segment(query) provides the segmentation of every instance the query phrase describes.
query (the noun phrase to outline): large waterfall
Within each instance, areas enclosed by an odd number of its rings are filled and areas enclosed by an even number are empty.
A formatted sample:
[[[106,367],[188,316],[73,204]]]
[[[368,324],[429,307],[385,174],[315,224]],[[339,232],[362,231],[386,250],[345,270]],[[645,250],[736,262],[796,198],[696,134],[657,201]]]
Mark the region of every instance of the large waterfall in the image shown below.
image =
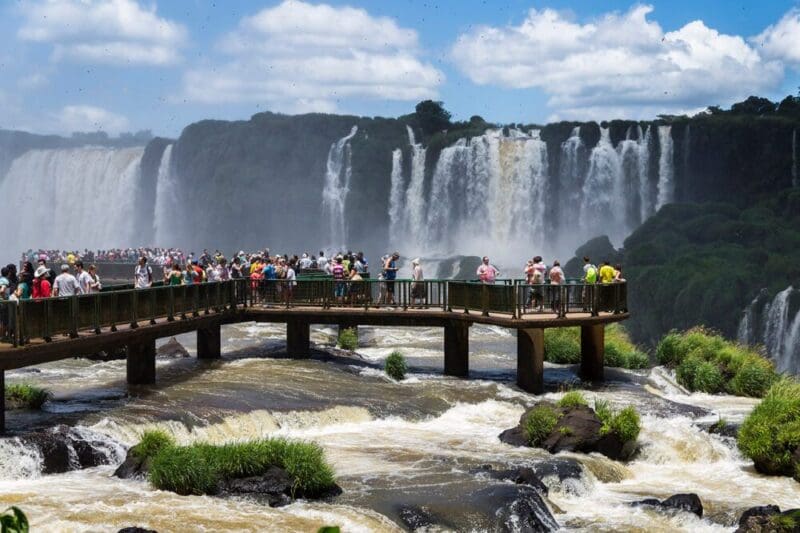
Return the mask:
[[[345,214],[346,199],[350,189],[350,182],[352,175],[352,152],[350,141],[357,133],[358,127],[354,125],[349,134],[332,143],[328,155],[323,193],[323,206],[324,218],[328,223],[329,244],[334,247],[344,247],[347,242],[347,230]]]
[[[673,150],[673,142],[671,134],[671,126],[666,125],[658,126],[658,133],[660,149],[659,166],[658,191],[656,210],[660,209],[664,205],[673,201],[674,195],[674,173]]]
[[[426,204],[424,190],[426,150],[422,145],[416,142],[415,136],[412,128],[407,126],[408,139],[412,149],[411,172],[409,183],[405,196],[404,224],[402,224],[405,234],[415,238],[417,244],[425,243],[426,226],[425,222]]]
[[[171,167],[171,157],[173,145],[169,144],[164,150],[158,170],[156,186],[156,200],[154,214],[154,221],[155,241],[160,246],[176,246],[179,244],[171,241],[175,236],[174,226],[182,224],[182,215],[179,184]]]
[[[135,235],[134,218],[141,215],[135,212],[134,202],[139,186],[141,174],[140,165],[144,147],[117,149],[94,147],[69,149],[29,150],[14,160],[0,186],[0,197],[4,200],[5,208],[0,211],[0,226],[6,229],[3,248],[15,255],[31,247],[76,248],[100,248],[149,244],[152,235]]]
[[[765,291],[758,295],[744,311],[738,330],[738,338],[740,342],[753,345],[758,344],[763,345],[768,355],[774,362],[778,371],[800,374],[800,291],[790,287],[779,293],[770,301]]]

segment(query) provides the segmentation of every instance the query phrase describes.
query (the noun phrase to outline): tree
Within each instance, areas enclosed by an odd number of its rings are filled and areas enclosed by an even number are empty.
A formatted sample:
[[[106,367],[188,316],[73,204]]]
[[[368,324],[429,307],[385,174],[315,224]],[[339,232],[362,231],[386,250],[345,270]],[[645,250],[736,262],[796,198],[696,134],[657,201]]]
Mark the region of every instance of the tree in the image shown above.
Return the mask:
[[[754,96],[750,96],[745,101],[736,103],[731,106],[731,114],[743,114],[758,115],[771,114],[775,112],[776,107],[775,103],[766,98]]]
[[[451,115],[448,111],[443,108],[443,103],[439,101],[426,100],[417,104],[415,108],[416,115],[422,130],[427,134],[435,133],[447,128],[451,125],[450,121]]]

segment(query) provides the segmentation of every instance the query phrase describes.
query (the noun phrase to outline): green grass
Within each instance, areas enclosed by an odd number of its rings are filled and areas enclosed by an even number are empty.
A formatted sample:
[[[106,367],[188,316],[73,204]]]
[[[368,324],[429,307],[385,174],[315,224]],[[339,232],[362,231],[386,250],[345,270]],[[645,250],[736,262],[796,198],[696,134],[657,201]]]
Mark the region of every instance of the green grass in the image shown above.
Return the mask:
[[[671,332],[664,337],[659,344],[656,352],[659,363],[675,368],[677,381],[689,390],[711,393],[728,392],[739,396],[762,397],[778,377],[771,362],[752,348],[736,344],[706,329],[699,327],[683,333]]]
[[[547,437],[552,431],[559,419],[559,414],[555,409],[548,405],[539,405],[531,409],[523,424],[523,431],[527,440],[531,446],[539,446]]]
[[[628,406],[617,412],[613,411],[607,401],[603,400],[595,400],[595,412],[602,423],[600,432],[604,435],[610,433],[616,434],[622,442],[634,441],[638,438],[641,428],[641,421],[640,416],[634,406]]]
[[[43,404],[51,398],[51,393],[47,390],[43,388],[28,384],[13,384],[5,386],[5,399],[8,406],[14,408],[33,409],[37,409],[41,408]]]
[[[742,453],[754,461],[758,470],[767,474],[792,476],[800,482],[800,463],[796,463],[792,456],[794,452],[800,445],[800,382],[786,378],[778,381],[771,387],[762,400],[746,418],[738,434],[737,443]]]
[[[588,406],[588,403],[585,398],[583,394],[579,391],[569,391],[556,403],[560,407],[570,408],[571,407]]]
[[[403,380],[408,369],[408,366],[402,354],[398,351],[393,351],[387,358],[385,362],[385,371],[388,376],[398,381]]]
[[[153,457],[162,449],[175,446],[175,442],[172,436],[163,430],[148,430],[143,433],[139,443],[131,448],[131,452],[137,457],[142,460]]]
[[[645,368],[649,366],[649,360],[647,354],[638,349],[631,341],[623,327],[617,324],[613,324],[605,327],[605,362],[606,366],[634,369]],[[581,361],[580,334],[580,328],[556,328],[546,329],[544,342],[545,358],[548,362],[560,364],[575,364]]]
[[[150,438],[153,442],[161,444],[152,457],[148,475],[151,483],[159,489],[172,491],[182,495],[214,494],[218,489],[219,482],[224,479],[241,478],[260,475],[273,466],[283,468],[294,480],[292,493],[312,497],[328,490],[335,484],[334,473],[330,465],[326,462],[322,448],[313,443],[275,439],[264,439],[250,442],[215,445],[198,443],[187,446],[177,446],[166,443],[161,438]]]
[[[352,351],[356,350],[358,346],[358,337],[357,330],[350,328],[343,329],[339,332],[338,341],[338,346],[342,349]]]

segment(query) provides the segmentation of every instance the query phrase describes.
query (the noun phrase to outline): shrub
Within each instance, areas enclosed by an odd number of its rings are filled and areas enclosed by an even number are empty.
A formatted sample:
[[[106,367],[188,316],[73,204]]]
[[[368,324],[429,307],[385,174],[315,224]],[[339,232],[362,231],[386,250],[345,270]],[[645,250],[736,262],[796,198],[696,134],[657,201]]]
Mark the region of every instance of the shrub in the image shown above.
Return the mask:
[[[617,324],[613,324],[605,328],[605,364],[608,366],[626,368],[644,368],[649,366],[649,360],[646,354],[639,350],[630,340],[624,328]],[[575,364],[581,361],[580,328],[553,328],[546,329],[544,343],[545,359],[549,362],[559,364]]]
[[[704,362],[699,357],[692,356],[683,359],[676,369],[676,376],[678,383],[690,390],[694,390],[694,380],[698,367]]]
[[[139,443],[132,448],[131,452],[140,459],[150,458],[155,456],[162,448],[175,446],[175,442],[172,436],[162,430],[148,430],[143,433]]]
[[[764,398],[753,410],[745,420],[739,431],[737,440],[738,446],[742,453],[754,461],[757,470],[763,473],[791,476],[800,481],[799,465],[791,457],[800,445],[800,383],[787,379],[781,379],[769,389]]]
[[[552,431],[559,419],[559,413],[549,405],[540,405],[533,408],[525,419],[523,426],[523,431],[527,440],[531,446],[537,446],[543,442]]]
[[[618,436],[623,442],[634,441],[637,439],[641,428],[640,417],[634,406],[628,406],[617,413],[613,414],[601,428],[601,434],[612,433]]]
[[[708,361],[704,361],[697,366],[693,382],[693,390],[709,393],[711,394],[721,392],[724,388],[724,380],[717,366],[713,363]]]
[[[339,347],[345,350],[353,351],[357,349],[358,345],[358,335],[356,330],[352,328],[348,328],[340,331],[338,338],[338,343]]]
[[[403,380],[408,369],[408,367],[404,357],[399,351],[393,351],[387,358],[385,364],[385,371],[388,376],[398,381]]]
[[[554,328],[545,330],[544,341],[544,347],[545,359],[549,362],[560,364],[574,364],[579,363],[581,359],[580,352],[580,334],[578,328]]]
[[[43,388],[28,384],[14,384],[5,386],[5,396],[6,404],[11,408],[34,409],[40,409],[44,403],[50,399],[52,395],[49,391]]]
[[[321,493],[333,486],[335,482],[333,470],[326,462],[322,448],[315,444],[277,439],[265,439],[244,443],[235,443],[218,446],[202,443],[179,447],[162,447],[152,459],[149,472],[149,478],[152,484],[160,489],[173,491],[179,494],[212,494],[216,492],[220,481],[224,479],[249,477],[262,474],[272,466],[282,468],[294,479],[293,494],[299,492],[304,495],[311,496]]]
[[[662,365],[673,366],[677,365],[680,361],[679,349],[680,345],[680,335],[675,331],[671,331],[661,339],[656,348],[656,355],[658,362]]]
[[[29,533],[29,522],[24,512],[16,506],[11,506],[0,515],[0,527],[3,533]]]
[[[583,394],[579,391],[569,391],[558,401],[557,405],[560,407],[571,408],[571,407],[588,406],[588,404]]]
[[[609,424],[613,416],[613,412],[610,407],[608,401],[601,399],[595,399],[594,406],[595,413],[603,424],[605,427]]]
[[[729,384],[729,388],[732,393],[740,396],[763,397],[772,384],[776,381],[777,376],[770,362],[763,359],[758,360],[749,360],[740,367]]]

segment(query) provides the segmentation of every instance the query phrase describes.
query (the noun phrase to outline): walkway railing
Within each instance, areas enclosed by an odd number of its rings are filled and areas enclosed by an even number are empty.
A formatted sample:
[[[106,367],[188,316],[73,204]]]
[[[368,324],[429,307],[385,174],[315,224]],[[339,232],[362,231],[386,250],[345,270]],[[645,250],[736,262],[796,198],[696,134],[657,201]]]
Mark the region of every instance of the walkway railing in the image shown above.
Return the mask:
[[[293,309],[307,307],[326,309],[347,308],[392,308],[404,311],[439,311],[489,314],[494,313],[506,314],[515,320],[538,314],[565,317],[569,314],[582,313],[597,316],[600,312],[617,313],[627,312],[627,284],[621,283],[588,285],[574,282],[562,285],[528,285],[520,280],[500,280],[492,285],[471,281],[429,280],[386,280],[338,281],[329,279],[300,279],[296,281],[239,279],[222,282],[122,290],[59,298],[31,299],[18,302],[0,301],[0,319],[2,342],[20,346],[38,338],[48,342],[58,335],[76,337],[81,333],[87,334],[114,331],[121,326],[136,328],[143,324],[155,324],[159,318],[170,321],[233,311],[238,307],[252,306]]]

